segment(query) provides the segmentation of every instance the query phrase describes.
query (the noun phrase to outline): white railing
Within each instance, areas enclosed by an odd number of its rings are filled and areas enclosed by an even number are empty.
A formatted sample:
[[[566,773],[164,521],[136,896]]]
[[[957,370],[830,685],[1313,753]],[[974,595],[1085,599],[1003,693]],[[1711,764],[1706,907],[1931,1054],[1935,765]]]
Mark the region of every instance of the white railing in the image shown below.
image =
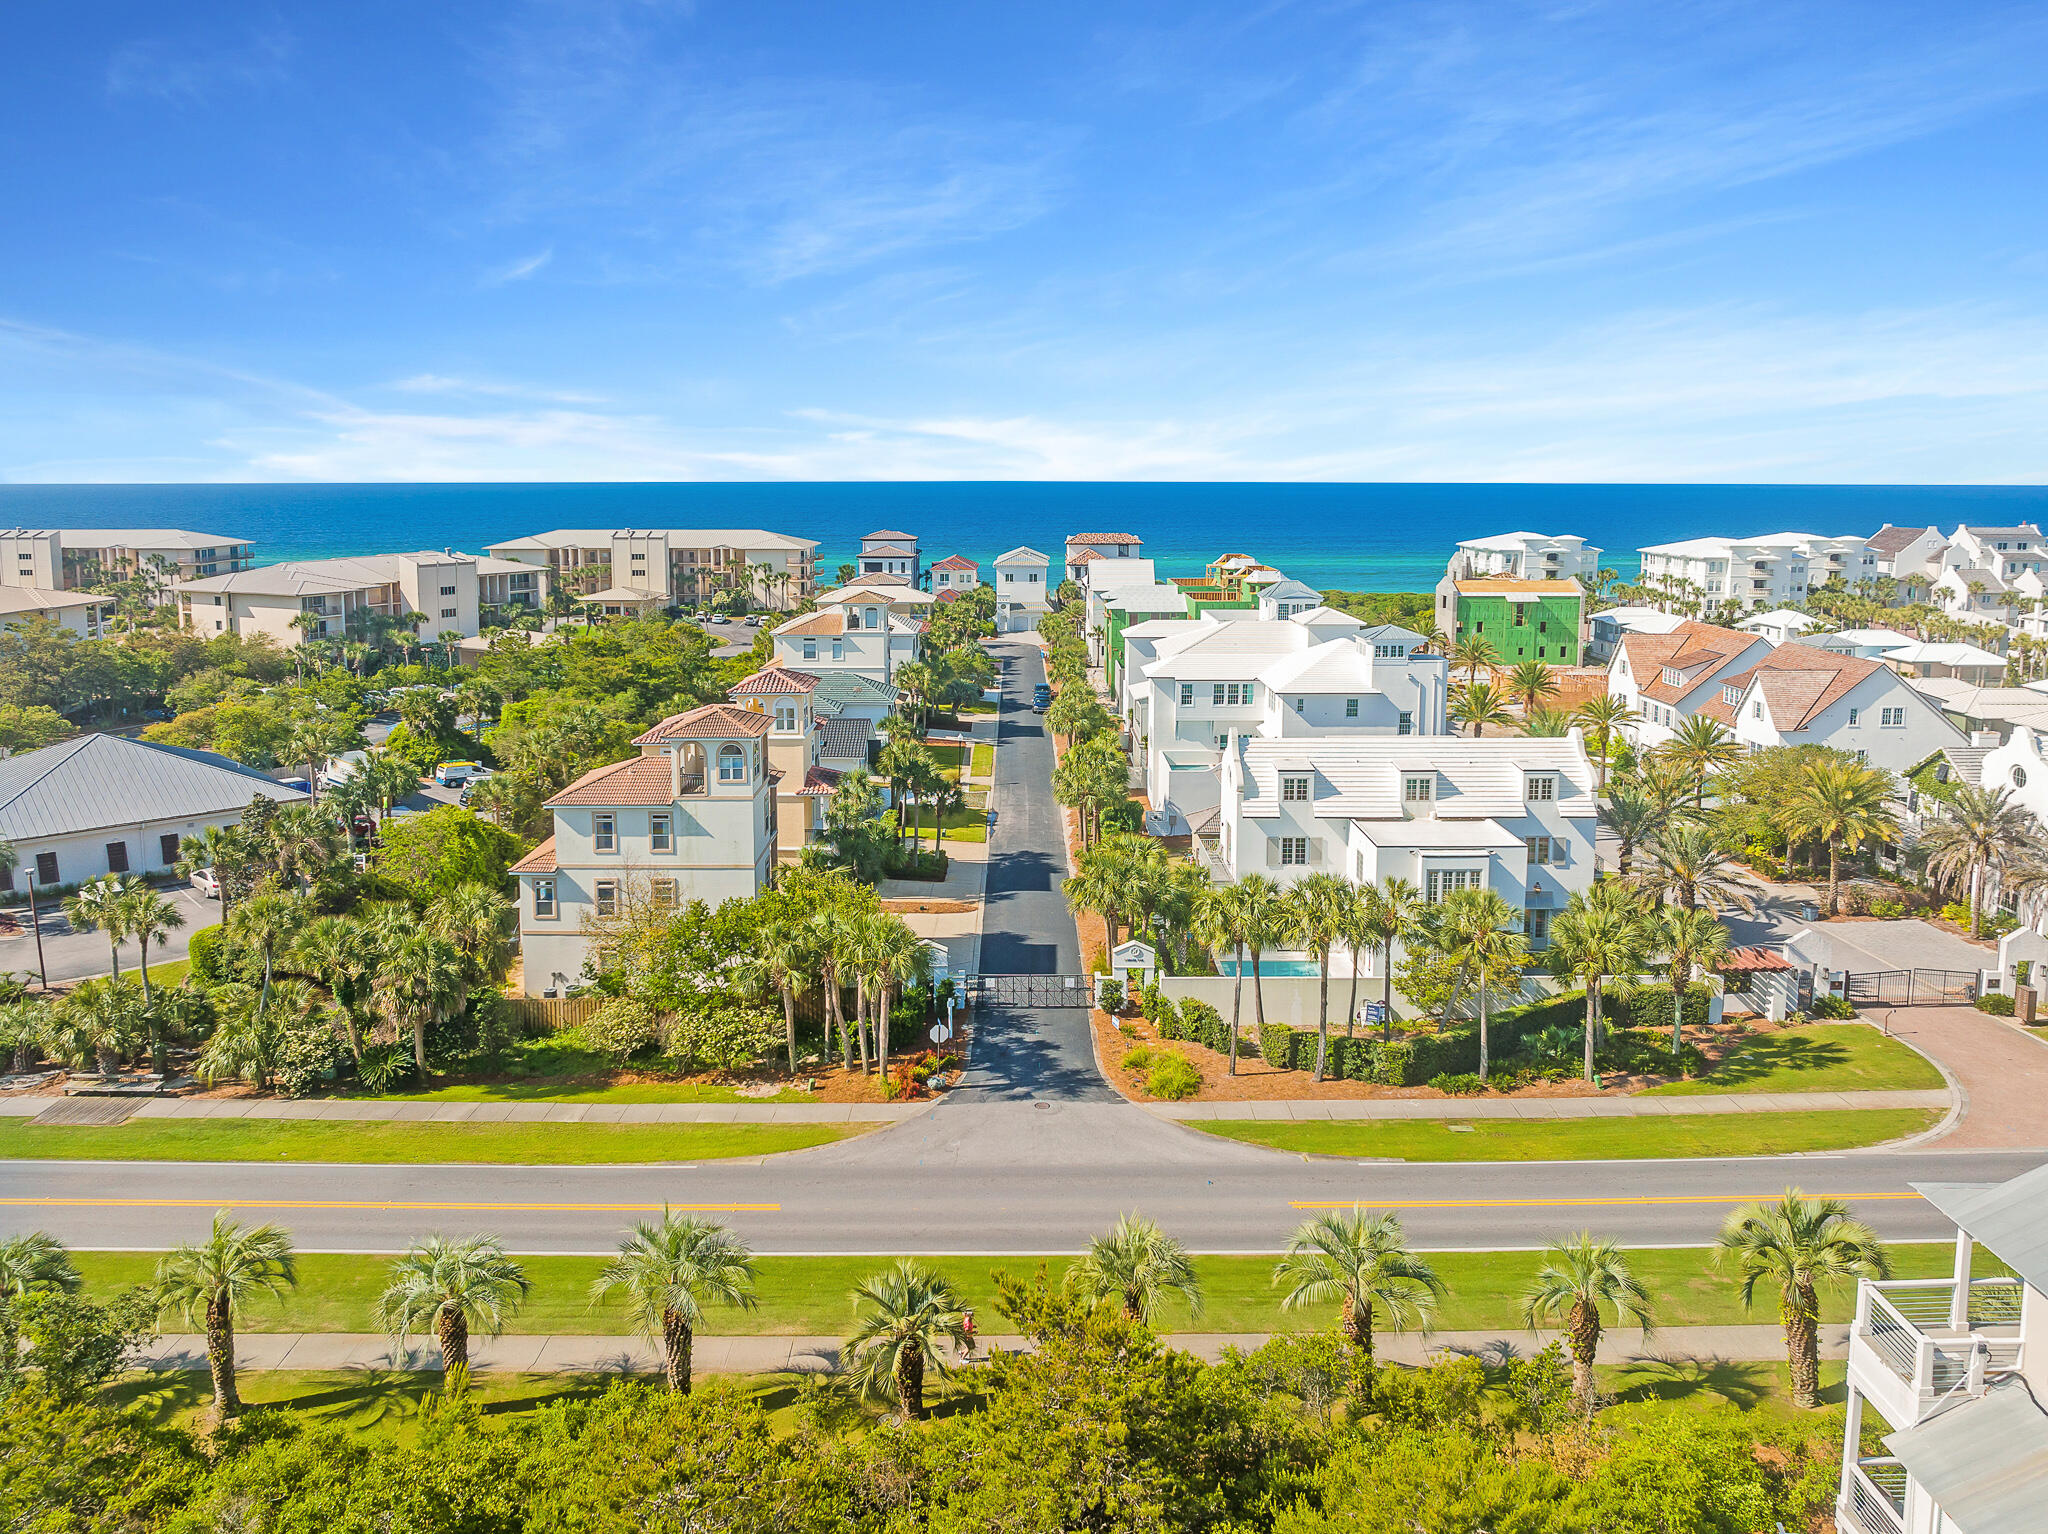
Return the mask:
[[[1846,1469],[1838,1513],[1846,1515],[1841,1521],[1860,1534],[1904,1534],[1906,1479],[1904,1467],[1896,1459],[1863,1459],[1851,1463]]]
[[[1891,1372],[1923,1398],[1945,1395],[1959,1387],[1974,1395],[1982,1391],[1986,1375],[2018,1369],[2024,1344],[2016,1332],[2024,1286],[2012,1279],[1972,1280],[1959,1310],[1953,1281],[1888,1281],[1861,1285],[1854,1335],[1868,1346]]]

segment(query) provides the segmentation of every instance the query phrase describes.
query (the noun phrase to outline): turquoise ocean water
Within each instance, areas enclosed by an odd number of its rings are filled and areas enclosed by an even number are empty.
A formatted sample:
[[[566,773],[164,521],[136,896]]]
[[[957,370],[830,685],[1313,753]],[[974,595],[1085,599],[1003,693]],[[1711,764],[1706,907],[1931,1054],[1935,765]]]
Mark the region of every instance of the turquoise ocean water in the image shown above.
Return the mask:
[[[1741,536],[1786,530],[1864,535],[1884,524],[2006,523],[2048,515],[2048,487],[1695,486],[1424,484],[864,483],[566,484],[0,485],[0,525],[49,527],[172,526],[250,538],[264,561],[447,546],[476,552],[489,542],[557,527],[759,527],[819,540],[821,568],[828,578],[865,532],[886,526],[918,534],[930,558],[958,551],[983,562],[1022,543],[1057,556],[1068,533],[1123,530],[1139,535],[1167,574],[1190,573],[1223,552],[1246,552],[1322,589],[1419,590],[1433,585],[1458,539],[1518,530],[1580,534],[1607,551],[1604,562],[1632,576],[1639,546],[1693,536]]]

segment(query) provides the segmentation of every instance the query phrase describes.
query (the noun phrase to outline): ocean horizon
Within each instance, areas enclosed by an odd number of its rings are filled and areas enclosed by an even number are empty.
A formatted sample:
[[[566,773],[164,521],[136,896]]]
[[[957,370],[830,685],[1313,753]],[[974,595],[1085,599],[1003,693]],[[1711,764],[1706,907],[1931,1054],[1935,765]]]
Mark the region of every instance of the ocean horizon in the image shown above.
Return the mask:
[[[1521,530],[1581,536],[1604,550],[1602,564],[1632,578],[1641,546],[1699,536],[1747,536],[1780,531],[1868,535],[1882,526],[2037,521],[2048,512],[2048,486],[1978,486],[1287,483],[863,482],[706,483],[0,484],[0,525],[72,528],[147,526],[184,528],[251,540],[261,563],[428,548],[473,551],[512,537],[563,527],[753,527],[818,540],[820,573],[829,580],[867,531],[889,526],[918,535],[928,562],[957,552],[985,564],[1006,549],[1028,544],[1057,558],[1066,536],[1082,532],[1134,532],[1165,573],[1190,574],[1225,552],[1246,552],[1322,590],[1417,591],[1433,586],[1458,540]]]

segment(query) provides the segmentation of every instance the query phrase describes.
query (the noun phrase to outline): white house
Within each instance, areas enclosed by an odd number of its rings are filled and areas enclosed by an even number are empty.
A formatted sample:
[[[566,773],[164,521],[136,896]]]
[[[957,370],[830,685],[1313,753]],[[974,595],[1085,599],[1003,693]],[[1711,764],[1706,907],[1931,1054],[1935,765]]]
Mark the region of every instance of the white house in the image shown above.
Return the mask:
[[[1447,729],[1448,661],[1425,651],[1422,636],[1393,626],[1370,627],[1348,615],[1318,609],[1283,621],[1213,615],[1178,623],[1176,632],[1147,642],[1151,660],[1128,666],[1126,725],[1132,735],[1134,759],[1142,761],[1149,827],[1157,834],[1180,834],[1204,820],[1220,801],[1219,767],[1233,736],[1294,740],[1300,745],[1356,735],[1440,735]]]
[[[857,562],[857,575],[876,575],[895,576],[914,586],[923,584],[923,569],[917,536],[900,530],[880,529],[863,536]]]
[[[2005,657],[1965,643],[1908,642],[1884,652],[1883,660],[1903,674],[1917,678],[1945,678],[1963,680],[1979,686],[1996,686],[2004,679],[2008,664]]]
[[[1268,620],[1284,620],[1323,608],[1322,592],[1302,582],[1291,578],[1284,578],[1279,581],[1263,586],[1258,593],[1258,616]]]
[[[1864,538],[1823,536],[1805,533],[1779,533],[1748,539],[1699,538],[1641,548],[1641,586],[1666,592],[1674,601],[1693,596],[1713,605],[1754,611],[1805,602],[1809,591],[1836,577],[1852,585],[1876,577],[1876,559]]]
[[[887,588],[855,600],[841,601],[789,619],[771,631],[775,665],[820,674],[848,670],[887,684],[899,665],[921,659],[924,621],[893,610]]]
[[[777,851],[777,781],[767,757],[770,714],[716,703],[666,719],[636,739],[641,755],[586,773],[546,802],[554,814],[554,833],[512,868],[520,887],[520,933],[526,994],[557,995],[579,982],[605,924],[642,910],[662,912],[701,898],[713,907],[729,898],[750,898],[770,883]]]
[[[1843,1534],[2013,1534],[2048,1522],[2048,1250],[2041,1211],[2048,1206],[2048,1168],[2037,1168],[2003,1183],[1913,1183],[1914,1191],[1957,1227],[1954,1267],[1945,1279],[1861,1280],[1849,1338],[1843,1468],[1834,1521]],[[1979,1245],[2003,1261],[2011,1277],[1973,1277],[1974,1249]],[[1890,1428],[1879,1455],[1864,1455],[1861,1443],[1872,1411]]]
[[[1458,555],[1463,556],[1462,575],[1472,577],[1502,576],[1526,580],[1591,578],[1597,574],[1600,549],[1586,544],[1583,538],[1571,535],[1547,535],[1525,531],[1461,541],[1457,546]],[[1462,563],[1454,557],[1453,566]]]
[[[1875,575],[1895,581],[1902,599],[1913,600],[1925,593],[1933,579],[1942,570],[1941,559],[1949,540],[1935,527],[1897,527],[1887,524],[1866,541],[1874,557]]]
[[[1064,564],[1065,578],[1079,582],[1083,579],[1083,567],[1091,559],[1107,561],[1141,558],[1143,543],[1138,536],[1126,533],[1085,533],[1068,537],[1064,547]]]
[[[281,803],[304,802],[308,795],[222,756],[96,732],[0,760],[0,838],[14,844],[21,867],[11,875],[0,870],[0,890],[14,890],[17,880],[32,877],[38,887],[75,884],[110,873],[160,874],[178,862],[180,840],[210,828],[238,825],[251,799],[262,797]]]
[[[1653,747],[1671,739],[1693,713],[1719,697],[1722,679],[1747,671],[1773,649],[1762,637],[1688,620],[1667,634],[1636,633],[1625,636],[1610,662],[1608,692],[1628,705],[1636,716],[1624,729],[1638,747]]]
[[[1783,608],[1756,614],[1732,624],[1736,630],[1754,634],[1780,645],[1798,640],[1816,630],[1827,627],[1825,620],[1806,613]]]
[[[951,590],[957,594],[981,586],[978,563],[959,555],[952,555],[933,564],[930,568],[932,593],[937,596]]]
[[[1257,871],[1287,883],[1310,871],[1332,872],[1359,883],[1405,878],[1433,902],[1466,887],[1492,888],[1523,913],[1532,947],[1546,946],[1552,914],[1593,883],[1597,811],[1595,773],[1577,729],[1564,737],[1441,738],[1352,735],[1302,741],[1233,735],[1223,759],[1221,804],[1213,825],[1199,833],[1206,862],[1220,883]]]
[[[83,639],[100,638],[104,632],[105,620],[115,603],[114,598],[87,593],[62,591],[37,587],[0,587],[0,628],[24,618],[45,618]]]
[[[1880,659],[1889,651],[1900,649],[1914,643],[1909,637],[1896,631],[1879,628],[1859,628],[1832,632],[1816,632],[1800,637],[1794,641],[1861,659]]]
[[[756,605],[789,610],[815,594],[815,542],[759,529],[557,529],[486,546],[493,559],[545,567],[563,588],[581,596],[605,588],[646,593],[663,605],[696,605],[730,589],[745,590]]]
[[[146,568],[169,580],[189,580],[247,569],[254,557],[250,541],[209,533],[163,528],[60,530],[19,528],[0,531],[0,587],[29,587],[47,590],[73,590],[98,580],[127,578]]]
[[[2023,725],[2014,727],[2004,743],[1990,748],[1982,758],[1978,782],[1983,788],[2003,790],[2010,799],[2028,810],[2042,826],[2048,827],[2048,760],[2044,760],[2044,742],[2048,742],[2048,733]]]
[[[203,637],[264,634],[288,648],[311,638],[353,637],[375,618],[394,624],[409,612],[423,615],[415,634],[429,641],[445,630],[469,638],[479,633],[481,604],[538,606],[545,598],[548,572],[528,565],[442,550],[285,563],[177,583],[173,589],[184,628]]]
[[[1748,670],[1721,675],[1717,693],[1691,710],[1723,725],[1742,743],[1754,749],[1777,746],[1817,745],[1853,754],[1871,764],[1901,774],[1941,747],[1967,745],[1967,738],[1941,711],[1885,664],[1794,644],[1773,649]]]
[[[1592,613],[1588,620],[1588,638],[1584,653],[1589,663],[1605,663],[1610,660],[1625,635],[1632,633],[1669,634],[1688,621],[1682,615],[1644,606],[1625,606],[1606,609]]]
[[[1050,610],[1051,587],[1048,583],[1049,555],[1021,545],[997,556],[993,563],[998,633],[1028,632],[1035,628],[1038,618]]]

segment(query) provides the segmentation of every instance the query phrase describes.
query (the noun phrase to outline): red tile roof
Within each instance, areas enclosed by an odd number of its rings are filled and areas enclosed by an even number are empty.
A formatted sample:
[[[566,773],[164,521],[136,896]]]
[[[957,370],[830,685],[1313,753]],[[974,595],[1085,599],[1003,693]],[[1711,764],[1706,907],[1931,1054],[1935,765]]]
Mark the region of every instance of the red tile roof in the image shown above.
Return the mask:
[[[674,799],[673,767],[669,760],[659,755],[637,757],[596,769],[580,777],[548,800],[545,806],[593,806],[666,804]]]
[[[1782,972],[1793,970],[1795,966],[1781,955],[1770,950],[1756,947],[1732,948],[1716,968],[1723,973]]]
[[[1085,548],[1073,557],[1071,563],[1078,564],[1084,564],[1088,562],[1102,560],[1103,556],[1093,548]]]
[[[1068,545],[1082,544],[1087,545],[1131,546],[1142,544],[1142,538],[1126,533],[1091,533],[1071,536],[1066,541]]]
[[[913,557],[913,550],[899,545],[887,544],[873,547],[863,547],[860,557],[888,557],[909,558]],[[869,574],[879,574],[884,572],[869,572]]]
[[[513,865],[510,871],[515,874],[550,874],[556,872],[555,837],[549,836]]]
[[[883,529],[864,535],[863,542],[878,538],[895,539],[909,539],[915,536],[899,530]]]
[[[639,745],[673,740],[766,735],[772,726],[768,716],[762,713],[725,704],[711,704],[669,717],[635,739],[634,744]]]
[[[1689,622],[1667,634],[1630,633],[1623,638],[1623,650],[1642,695],[1661,702],[1677,705],[1702,685],[1714,666],[1727,664],[1749,648],[1764,643],[1757,636],[1701,623]],[[1662,673],[1666,667],[1699,674],[1675,684],[1663,682]]]
[[[978,563],[959,555],[953,555],[932,565],[932,570],[978,570]]]
[[[1721,685],[1745,692],[1754,680],[1768,705],[1773,723],[1784,732],[1802,731],[1818,715],[1872,675],[1889,669],[1879,661],[1856,659],[1802,644],[1780,645],[1748,671],[1724,678]],[[1711,707],[1704,706],[1698,711],[1731,723],[1734,709],[1717,697]]]
[[[843,610],[834,607],[791,620],[781,625],[772,632],[777,635],[801,636],[836,635],[846,633]]]
[[[815,675],[797,670],[772,665],[733,685],[728,691],[735,696],[749,696],[769,694],[804,694],[814,691],[819,680]]]
[[[836,770],[813,766],[807,771],[803,785],[797,791],[798,796],[829,797],[835,792],[843,774]]]

